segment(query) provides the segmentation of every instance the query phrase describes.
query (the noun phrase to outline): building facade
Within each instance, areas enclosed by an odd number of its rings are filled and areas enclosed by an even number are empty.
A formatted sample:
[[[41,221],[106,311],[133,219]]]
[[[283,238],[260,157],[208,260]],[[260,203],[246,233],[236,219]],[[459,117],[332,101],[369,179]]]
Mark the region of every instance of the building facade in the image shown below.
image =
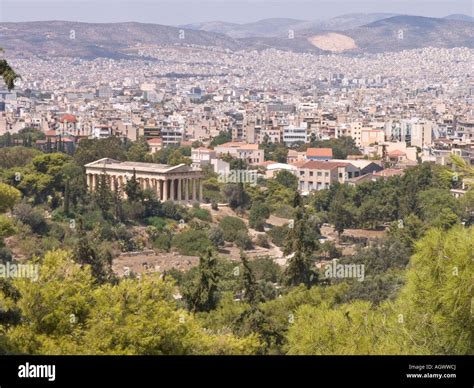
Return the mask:
[[[100,177],[103,173],[107,175],[111,190],[114,190],[117,185],[124,191],[125,185],[134,174],[142,189],[152,189],[161,201],[188,202],[203,202],[203,196],[202,184],[203,176],[202,170],[192,168],[183,164],[174,166],[150,163],[128,162],[122,162],[106,158],[85,165],[87,185],[90,191],[95,191],[99,182]]]
[[[259,164],[263,163],[264,159],[264,150],[259,148],[258,144],[252,144],[237,142],[228,142],[215,147],[215,151],[218,156],[226,155],[230,155],[238,159],[242,159],[251,164]]]

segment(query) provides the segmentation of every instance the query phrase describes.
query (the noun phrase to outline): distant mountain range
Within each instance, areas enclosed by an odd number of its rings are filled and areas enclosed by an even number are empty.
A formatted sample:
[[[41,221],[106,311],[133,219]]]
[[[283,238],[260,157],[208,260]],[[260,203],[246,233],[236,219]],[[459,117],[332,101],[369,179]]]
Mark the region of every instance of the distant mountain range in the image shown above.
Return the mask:
[[[222,33],[234,38],[269,37],[287,37],[289,29],[295,31],[310,30],[329,30],[342,31],[357,27],[379,20],[395,16],[395,14],[373,13],[371,14],[348,14],[321,21],[311,21],[283,18],[274,18],[261,20],[256,22],[241,24],[229,23],[216,21],[184,25],[180,27],[203,31]]]
[[[240,48],[241,44],[226,35],[209,32],[182,29],[170,26],[132,22],[122,23],[86,23],[63,21],[43,21],[37,22],[0,23],[0,45],[8,52],[14,51],[17,53],[27,55],[79,57],[85,58],[106,57],[117,58],[129,56],[135,52],[138,46],[151,47],[180,44],[192,44],[204,46],[211,46],[235,50]]]
[[[470,22],[474,22],[474,17],[462,14],[452,14],[445,17],[444,18],[444,19],[455,20],[466,21]]]
[[[241,24],[218,22],[201,23],[177,27],[133,22],[125,23],[85,23],[62,21],[7,23],[0,23],[0,46],[6,50],[9,55],[36,55],[48,57],[60,56],[90,58],[102,57],[121,58],[133,57],[139,47],[156,47],[170,45],[186,45],[190,44],[235,50],[276,48],[286,50],[321,53],[326,52],[360,53],[367,52],[379,52],[428,47],[474,47],[474,23],[471,17],[464,15],[451,15],[444,18],[431,18],[415,16],[384,14],[352,14],[317,22],[305,21],[292,19],[267,19],[253,23]],[[293,36],[288,35],[291,29]]]
[[[287,50],[308,51],[323,51],[352,53],[398,51],[402,50],[429,47],[449,48],[456,47],[467,47],[474,48],[474,25],[473,21],[455,20],[448,18],[433,18],[403,15],[399,15],[381,19],[352,28],[342,30],[334,28],[325,30],[312,27],[295,32],[293,40],[286,37],[253,37],[243,39],[249,47],[261,49],[268,47],[276,47]]]

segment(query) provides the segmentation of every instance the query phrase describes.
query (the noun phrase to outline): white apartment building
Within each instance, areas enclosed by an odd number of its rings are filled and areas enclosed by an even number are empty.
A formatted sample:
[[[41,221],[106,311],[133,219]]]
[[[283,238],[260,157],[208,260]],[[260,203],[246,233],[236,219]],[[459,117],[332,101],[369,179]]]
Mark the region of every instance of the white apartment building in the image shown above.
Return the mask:
[[[412,124],[411,141],[411,145],[422,148],[428,146],[432,144],[432,136],[433,124],[431,121],[423,120],[418,120]]]
[[[296,143],[307,143],[308,139],[307,128],[307,123],[303,123],[303,125],[299,126],[289,125],[283,128],[283,141],[285,145],[290,146]]]
[[[107,138],[111,136],[112,136],[112,130],[111,126],[105,125],[94,125],[92,133],[92,137],[100,139]]]
[[[213,150],[203,147],[198,147],[200,148],[195,148],[191,150],[192,167],[196,167],[197,168],[206,165],[211,164],[212,160],[217,158],[217,154],[215,150]]]

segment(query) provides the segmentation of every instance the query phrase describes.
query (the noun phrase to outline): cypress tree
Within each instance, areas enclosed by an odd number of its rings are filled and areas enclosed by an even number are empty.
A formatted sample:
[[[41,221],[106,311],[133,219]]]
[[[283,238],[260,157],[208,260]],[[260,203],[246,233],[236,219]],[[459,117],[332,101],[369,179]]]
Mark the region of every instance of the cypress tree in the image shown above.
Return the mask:
[[[99,175],[98,183],[95,194],[95,200],[98,206],[102,211],[104,216],[111,207],[112,198],[112,194],[110,188],[110,177],[106,173],[105,168],[100,176]]]
[[[122,203],[123,199],[122,191],[120,185],[119,185],[117,180],[114,180],[113,202],[114,206],[115,216],[118,220],[122,221],[124,218]]]
[[[69,179],[67,179],[65,183],[64,200],[64,209],[63,209],[65,214],[69,214],[70,208],[70,194]]]
[[[215,308],[218,302],[217,293],[217,284],[218,280],[217,265],[217,260],[214,256],[212,250],[208,249],[205,254],[200,257],[198,270],[199,272],[197,286],[190,296],[191,308],[193,312],[202,311],[209,311]]]
[[[243,268],[242,276],[244,295],[243,299],[250,304],[253,305],[257,303],[261,300],[261,296],[259,292],[257,283],[255,277],[251,268],[250,269],[249,260],[242,250],[240,256],[242,262]]]
[[[303,283],[308,287],[316,281],[316,275],[312,268],[311,255],[316,248],[316,243],[313,239],[310,233],[307,214],[305,214],[301,198],[296,192],[293,203],[296,207],[295,219],[293,221],[293,227],[289,229],[285,240],[284,249],[284,255],[294,254],[288,260],[288,265],[283,274],[283,283],[287,286],[296,286]]]
[[[127,198],[129,202],[134,202],[139,200],[142,196],[142,191],[140,187],[140,185],[137,179],[136,178],[136,172],[134,168],[133,173],[131,179],[127,180],[125,187],[125,193],[127,194]]]

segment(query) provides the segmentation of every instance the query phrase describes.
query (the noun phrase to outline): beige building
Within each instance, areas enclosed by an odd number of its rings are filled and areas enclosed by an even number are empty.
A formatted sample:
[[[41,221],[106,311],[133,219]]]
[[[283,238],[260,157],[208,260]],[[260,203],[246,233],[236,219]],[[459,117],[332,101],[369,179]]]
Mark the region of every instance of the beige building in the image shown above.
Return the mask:
[[[362,147],[366,147],[375,144],[379,144],[384,142],[385,140],[385,134],[383,130],[371,129],[362,129],[360,133],[360,146]]]
[[[232,156],[236,158],[246,160],[250,164],[259,164],[263,163],[264,159],[264,150],[261,150],[257,144],[252,144],[237,142],[229,142],[215,147],[215,151],[218,156],[226,155],[227,154]]]
[[[110,179],[111,190],[114,190],[116,182],[122,190],[129,179],[131,179],[134,173],[142,189],[149,189],[153,190],[161,201],[190,202],[203,201],[202,186],[202,182],[203,176],[202,171],[182,164],[174,166],[150,163],[128,162],[122,162],[106,158],[85,165],[86,171],[87,186],[90,191],[94,191],[98,184],[100,176],[105,173]]]
[[[163,147],[163,143],[162,139],[158,138],[152,138],[147,140],[150,150],[150,153],[153,154],[160,151]]]
[[[298,188],[303,193],[315,190],[329,189],[330,185],[338,182],[342,184],[352,177],[356,177],[360,175],[360,170],[350,163],[326,161],[309,161],[298,167],[297,176],[299,181]]]

